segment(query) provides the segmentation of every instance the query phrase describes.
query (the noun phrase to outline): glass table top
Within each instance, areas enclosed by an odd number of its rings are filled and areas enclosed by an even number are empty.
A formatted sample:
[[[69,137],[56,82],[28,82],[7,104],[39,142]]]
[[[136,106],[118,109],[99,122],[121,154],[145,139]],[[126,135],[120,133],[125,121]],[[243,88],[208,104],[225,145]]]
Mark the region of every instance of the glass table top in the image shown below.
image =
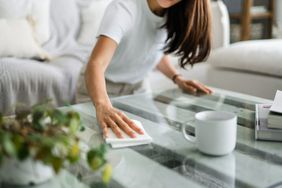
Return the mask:
[[[272,103],[272,101],[247,95],[237,93],[218,89],[214,89],[215,92],[209,96],[194,96],[186,94],[177,89],[172,89],[161,92],[150,94],[142,94],[120,97],[112,99],[113,105],[127,114],[130,118],[138,120],[142,123],[146,131],[153,139],[153,144],[131,147],[120,149],[108,149],[109,159],[113,167],[113,177],[109,187],[155,188],[172,187],[178,188],[185,187],[277,187],[282,186],[282,142],[276,142],[256,141],[254,137],[255,113],[255,104],[260,103]],[[180,128],[183,124],[187,124],[187,131],[194,135],[194,113],[206,110],[222,110],[236,113],[238,117],[237,136],[237,141],[236,148],[231,154],[220,157],[214,157],[202,154],[197,150],[195,145],[186,141],[183,137]],[[86,127],[86,131],[82,132],[79,136],[81,140],[91,146],[96,146],[104,142],[95,118],[95,110],[92,103],[85,103],[63,108],[63,110],[75,110],[80,113],[82,120]],[[83,164],[79,164],[80,170],[77,168],[70,169],[57,177],[58,181],[63,179],[67,182],[69,186],[57,186],[60,187],[71,187],[76,181],[76,187],[100,187],[95,181],[95,174],[86,169]]]

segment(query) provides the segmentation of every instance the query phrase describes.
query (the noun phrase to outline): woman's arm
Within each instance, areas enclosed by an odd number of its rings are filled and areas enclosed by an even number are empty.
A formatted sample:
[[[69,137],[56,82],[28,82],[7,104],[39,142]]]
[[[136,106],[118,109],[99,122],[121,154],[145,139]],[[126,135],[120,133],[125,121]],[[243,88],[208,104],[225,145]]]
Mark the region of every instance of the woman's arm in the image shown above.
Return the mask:
[[[180,88],[185,91],[189,93],[195,94],[198,92],[202,92],[206,94],[211,94],[212,92],[213,91],[198,81],[194,80],[185,80],[182,75],[178,73],[174,66],[169,62],[171,62],[170,57],[169,55],[164,55],[161,60],[159,64],[157,65],[157,69],[159,70],[166,76],[170,79],[172,79],[178,86]]]
[[[121,131],[123,131],[131,137],[136,137],[134,131],[141,134],[143,133],[125,114],[121,112],[117,109],[113,107],[111,103],[106,90],[106,86],[104,74],[106,69],[108,66],[117,47],[117,43],[113,40],[109,38],[104,36],[100,36],[93,50],[85,72],[85,80],[88,91],[89,96],[91,97],[92,101],[95,106],[96,110],[96,116],[99,124],[103,131],[104,137],[107,137],[108,131],[109,126],[119,138],[123,138],[122,137]]]
[[[104,105],[109,105],[111,104],[106,90],[106,85],[104,77],[104,73],[106,69],[107,68],[117,46],[117,44],[107,37],[101,36],[97,41],[95,48],[93,50],[86,68],[85,77],[86,85],[88,90],[88,94],[89,94],[95,106]]]

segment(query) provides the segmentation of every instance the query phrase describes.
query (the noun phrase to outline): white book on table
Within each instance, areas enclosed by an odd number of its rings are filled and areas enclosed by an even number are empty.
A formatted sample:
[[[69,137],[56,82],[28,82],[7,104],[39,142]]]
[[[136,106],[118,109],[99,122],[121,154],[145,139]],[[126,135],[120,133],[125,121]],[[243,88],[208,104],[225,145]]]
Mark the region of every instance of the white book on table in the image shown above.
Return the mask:
[[[268,120],[267,120],[271,105],[272,104],[256,104],[255,125],[255,139],[258,140],[278,141],[282,141],[282,129],[273,129],[268,127]]]

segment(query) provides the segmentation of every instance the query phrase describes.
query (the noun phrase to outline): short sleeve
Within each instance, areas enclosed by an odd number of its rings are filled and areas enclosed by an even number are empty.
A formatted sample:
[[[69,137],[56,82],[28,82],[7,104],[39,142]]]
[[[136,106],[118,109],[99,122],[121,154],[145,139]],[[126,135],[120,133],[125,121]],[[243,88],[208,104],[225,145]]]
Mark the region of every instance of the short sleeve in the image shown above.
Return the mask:
[[[126,33],[132,26],[134,15],[132,14],[133,10],[131,8],[130,4],[126,3],[129,1],[120,1],[116,0],[111,3],[106,9],[102,20],[98,31],[97,36],[98,37],[102,35],[106,36],[112,39],[118,44]]]

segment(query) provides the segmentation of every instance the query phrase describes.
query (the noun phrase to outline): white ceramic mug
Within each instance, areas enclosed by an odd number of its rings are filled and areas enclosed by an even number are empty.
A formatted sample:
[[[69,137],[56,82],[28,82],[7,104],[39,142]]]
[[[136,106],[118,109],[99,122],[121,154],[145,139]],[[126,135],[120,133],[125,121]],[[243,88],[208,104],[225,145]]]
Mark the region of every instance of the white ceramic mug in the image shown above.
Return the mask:
[[[237,117],[234,113],[221,111],[204,111],[195,114],[195,136],[187,135],[185,130],[187,125],[182,125],[182,132],[184,136],[187,140],[196,144],[198,149],[202,152],[206,154],[213,155],[224,155],[228,154],[234,150],[236,144],[237,126]]]

